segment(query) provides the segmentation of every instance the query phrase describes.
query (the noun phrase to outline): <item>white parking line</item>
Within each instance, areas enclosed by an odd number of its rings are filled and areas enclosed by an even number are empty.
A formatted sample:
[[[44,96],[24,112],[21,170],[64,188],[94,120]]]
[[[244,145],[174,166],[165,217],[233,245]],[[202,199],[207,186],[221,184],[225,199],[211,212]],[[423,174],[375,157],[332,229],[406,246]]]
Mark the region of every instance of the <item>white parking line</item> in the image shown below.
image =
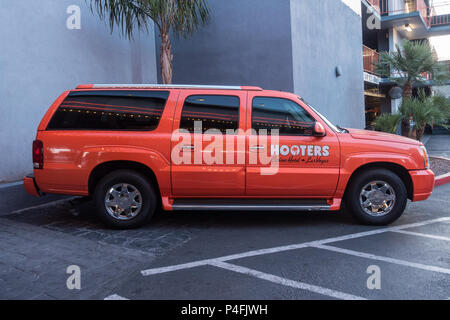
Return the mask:
[[[80,198],[82,198],[79,196],[74,196],[72,197],[66,198],[49,202],[42,204],[34,206],[21,209],[13,211],[9,214],[20,214],[27,211],[34,209],[39,209],[66,202]]]
[[[127,298],[123,297],[116,294],[115,294],[108,296],[103,299],[105,300],[130,300]]]
[[[348,300],[366,300],[365,298],[330,289],[301,282],[279,277],[275,275],[262,272],[253,269],[224,262],[212,262],[211,265],[228,270],[248,275],[274,283],[295,288],[309,291],[335,298],[339,299]]]
[[[16,181],[18,182],[14,182],[8,183],[0,184],[0,189],[8,188],[11,187],[18,186],[23,184],[23,181]]]
[[[420,269],[448,274],[450,274],[450,269],[434,266],[421,264],[398,259],[371,254],[340,248],[332,246],[324,245],[313,245],[312,247],[336,252],[355,256],[374,260],[383,261],[396,264]]]
[[[200,260],[182,264],[142,270],[141,275],[146,276],[185,269],[207,265],[217,262],[221,262],[243,258],[280,252],[298,249],[318,245],[358,238],[377,234],[409,228],[417,227],[434,223],[446,221],[450,221],[450,217],[444,217],[440,218],[414,223],[397,226],[382,228],[374,230],[341,236],[308,242],[264,249],[256,250],[209,259]]]
[[[448,237],[433,235],[421,233],[408,231],[404,230],[398,230],[393,232],[400,233],[410,235],[423,237],[440,240],[450,241],[450,238]]]

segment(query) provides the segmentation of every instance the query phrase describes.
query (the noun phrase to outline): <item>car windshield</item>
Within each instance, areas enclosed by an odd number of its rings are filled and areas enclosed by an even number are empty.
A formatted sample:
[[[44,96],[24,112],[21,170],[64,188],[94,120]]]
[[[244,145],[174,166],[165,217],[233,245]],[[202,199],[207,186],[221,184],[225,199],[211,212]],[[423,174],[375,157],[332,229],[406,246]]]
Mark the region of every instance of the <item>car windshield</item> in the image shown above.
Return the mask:
[[[306,101],[301,97],[298,97],[299,99],[315,112],[330,128],[336,132],[346,132],[346,130],[332,123],[324,116],[312,106]]]

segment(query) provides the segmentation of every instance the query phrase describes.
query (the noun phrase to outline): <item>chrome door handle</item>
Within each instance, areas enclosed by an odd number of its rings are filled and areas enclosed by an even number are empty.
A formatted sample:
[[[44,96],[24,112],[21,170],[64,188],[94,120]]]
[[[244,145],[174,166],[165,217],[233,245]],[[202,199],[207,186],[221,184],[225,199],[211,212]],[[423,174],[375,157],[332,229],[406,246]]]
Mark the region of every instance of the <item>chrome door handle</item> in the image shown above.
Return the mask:
[[[182,148],[180,149],[185,150],[193,150],[196,148],[192,145],[184,145],[180,147]]]
[[[248,148],[251,150],[263,150],[266,148],[263,146],[252,146]]]

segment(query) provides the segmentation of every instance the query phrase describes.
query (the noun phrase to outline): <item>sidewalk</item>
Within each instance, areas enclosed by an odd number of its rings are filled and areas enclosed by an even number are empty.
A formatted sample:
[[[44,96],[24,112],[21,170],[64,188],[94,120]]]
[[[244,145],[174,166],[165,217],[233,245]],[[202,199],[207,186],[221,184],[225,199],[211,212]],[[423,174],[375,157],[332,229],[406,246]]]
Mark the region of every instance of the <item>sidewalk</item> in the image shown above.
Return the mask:
[[[450,135],[427,135],[429,136],[424,136],[422,140],[426,147],[430,158],[430,163],[431,169],[436,175],[435,181],[435,185],[438,186],[443,184],[450,183]]]
[[[423,141],[424,145],[425,145],[430,156],[435,157],[441,157],[450,159],[450,135],[427,135],[429,136],[424,136]]]

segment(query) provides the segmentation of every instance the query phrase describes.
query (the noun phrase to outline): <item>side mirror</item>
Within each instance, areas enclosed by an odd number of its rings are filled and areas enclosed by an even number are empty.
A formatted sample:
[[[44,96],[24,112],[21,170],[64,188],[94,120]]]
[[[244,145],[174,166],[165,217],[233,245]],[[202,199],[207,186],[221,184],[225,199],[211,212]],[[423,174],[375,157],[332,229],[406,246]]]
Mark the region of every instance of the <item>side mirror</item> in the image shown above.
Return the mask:
[[[313,135],[317,137],[322,137],[326,136],[326,131],[324,127],[321,123],[316,121],[314,126],[314,130]]]

